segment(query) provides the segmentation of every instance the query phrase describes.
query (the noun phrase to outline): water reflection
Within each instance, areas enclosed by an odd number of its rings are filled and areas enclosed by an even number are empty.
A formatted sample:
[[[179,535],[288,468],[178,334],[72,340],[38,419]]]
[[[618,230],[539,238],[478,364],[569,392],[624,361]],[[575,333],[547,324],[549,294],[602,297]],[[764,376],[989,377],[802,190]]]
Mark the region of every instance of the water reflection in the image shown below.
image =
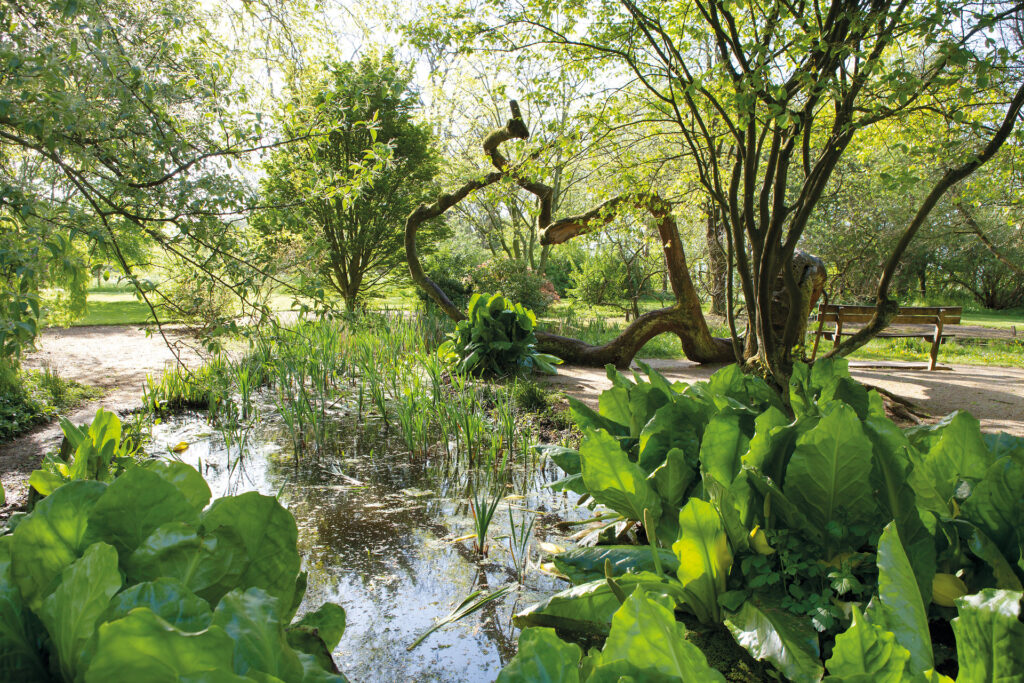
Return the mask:
[[[279,497],[296,517],[305,569],[309,572],[308,590],[300,612],[331,599],[346,608],[348,626],[334,658],[352,681],[491,681],[514,653],[518,635],[510,616],[521,607],[568,585],[533,570],[523,585],[462,621],[436,632],[411,653],[405,648],[475,589],[489,591],[511,582],[515,572],[504,540],[492,540],[509,534],[507,504],[502,503],[491,526],[492,550],[489,558],[481,564],[468,543],[453,540],[471,532],[472,522],[466,501],[468,481],[481,475],[461,469],[445,458],[413,458],[395,435],[377,422],[342,424],[333,454],[295,461],[271,415],[243,434],[230,434],[231,445],[199,415],[181,415],[155,427],[151,452],[198,465],[216,497],[252,490]],[[511,504],[538,513],[535,540],[568,544],[552,527],[553,520],[585,518],[589,513],[564,497],[541,487],[559,476],[552,466],[519,466],[505,473],[506,489],[526,497]],[[178,456],[169,456],[169,447],[184,440],[191,445]]]

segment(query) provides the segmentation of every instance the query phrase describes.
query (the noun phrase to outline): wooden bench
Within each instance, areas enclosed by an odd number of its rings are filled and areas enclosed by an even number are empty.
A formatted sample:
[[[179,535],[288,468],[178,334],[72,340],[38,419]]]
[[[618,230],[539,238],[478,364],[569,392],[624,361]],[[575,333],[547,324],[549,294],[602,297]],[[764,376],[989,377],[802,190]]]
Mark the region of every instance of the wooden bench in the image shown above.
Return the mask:
[[[963,307],[902,307],[888,325],[930,325],[934,327],[933,332],[909,331],[896,331],[879,333],[878,338],[919,338],[932,342],[928,370],[936,370],[939,346],[944,340],[953,335],[943,334],[944,325],[959,324]],[[811,359],[815,359],[820,339],[824,337],[833,341],[835,346],[839,346],[842,336],[852,336],[863,325],[870,321],[876,310],[874,306],[862,306],[821,304],[818,313],[818,324]],[[824,331],[825,323],[831,323],[835,325],[834,331]],[[846,324],[859,325],[854,330],[843,330]]]

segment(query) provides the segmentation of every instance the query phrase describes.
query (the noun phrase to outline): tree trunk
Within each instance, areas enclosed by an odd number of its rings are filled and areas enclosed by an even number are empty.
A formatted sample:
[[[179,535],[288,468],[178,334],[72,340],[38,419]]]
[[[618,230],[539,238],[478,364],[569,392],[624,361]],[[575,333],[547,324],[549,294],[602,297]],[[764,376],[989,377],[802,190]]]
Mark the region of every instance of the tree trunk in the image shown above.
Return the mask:
[[[719,218],[719,208],[714,204],[709,202],[705,207],[706,219],[706,240],[707,244],[709,276],[708,280],[711,299],[711,313],[722,316],[726,316],[726,279],[728,275],[728,265],[725,251],[722,246],[722,240],[727,239],[724,228]]]

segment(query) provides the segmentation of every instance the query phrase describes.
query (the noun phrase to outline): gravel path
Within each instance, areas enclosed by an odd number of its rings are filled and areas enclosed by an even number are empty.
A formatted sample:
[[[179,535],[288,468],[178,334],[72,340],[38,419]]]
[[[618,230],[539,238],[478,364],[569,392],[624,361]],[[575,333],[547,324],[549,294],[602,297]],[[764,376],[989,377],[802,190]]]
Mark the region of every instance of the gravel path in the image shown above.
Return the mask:
[[[25,357],[23,364],[27,368],[52,367],[61,377],[103,389],[105,393],[102,398],[81,407],[66,417],[77,424],[90,421],[99,407],[113,411],[126,411],[140,406],[142,390],[147,374],[158,375],[177,363],[177,358],[157,332],[147,338],[145,331],[133,326],[87,326],[64,329],[51,328],[45,331],[37,344],[38,350]],[[0,508],[0,519],[7,517],[11,511],[23,505],[27,492],[27,477],[38,466],[42,455],[58,444],[62,434],[56,422],[33,429],[9,442],[0,444],[0,476],[6,495],[6,505]],[[187,345],[188,340],[180,331],[165,328],[165,332],[183,362],[190,364],[198,361],[199,355]]]
[[[878,387],[910,401],[929,414],[939,417],[958,409],[966,409],[981,421],[982,430],[989,432],[1003,431],[1024,437],[1024,368],[1008,368],[980,366],[949,365],[950,370],[927,372],[920,363],[886,362],[854,362],[850,364],[851,374],[862,383]],[[559,366],[559,375],[547,379],[552,386],[596,407],[599,393],[612,385],[603,370],[573,366]],[[721,366],[706,366],[683,360],[652,360],[648,363],[672,381],[694,382],[706,379]]]

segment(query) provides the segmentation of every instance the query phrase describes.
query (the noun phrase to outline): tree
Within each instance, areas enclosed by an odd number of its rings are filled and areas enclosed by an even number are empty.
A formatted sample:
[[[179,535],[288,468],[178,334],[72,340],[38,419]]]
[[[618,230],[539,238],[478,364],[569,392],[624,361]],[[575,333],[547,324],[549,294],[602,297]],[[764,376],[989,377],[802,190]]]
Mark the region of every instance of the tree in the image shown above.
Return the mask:
[[[31,341],[37,330],[40,287],[63,283],[70,295],[82,297],[91,257],[114,263],[156,314],[156,306],[175,302],[142,278],[136,268],[148,264],[149,246],[186,262],[244,296],[253,281],[252,251],[243,234],[226,224],[251,202],[245,180],[230,168],[263,146],[261,116],[249,110],[250,96],[239,61],[243,55],[228,48],[210,29],[213,8],[203,9],[188,0],[81,0],[77,2],[12,2],[0,3],[0,166],[0,330],[18,335],[8,353]]]
[[[396,267],[403,261],[402,224],[404,217],[424,197],[437,170],[437,159],[428,127],[413,120],[419,99],[412,87],[412,68],[398,63],[391,52],[379,57],[366,57],[357,62],[329,64],[300,75],[282,112],[285,137],[300,137],[312,127],[326,127],[330,132],[325,136],[307,139],[305,143],[272,152],[265,166],[264,201],[277,207],[262,214],[257,222],[259,229],[279,241],[298,240],[306,246],[306,257],[313,259],[320,277],[342,297],[348,310],[355,310],[358,301],[394,276]],[[362,182],[356,182],[368,150],[376,147],[388,162]]]
[[[797,261],[797,248],[843,156],[859,131],[924,111],[946,123],[936,144],[960,143],[896,241],[891,246],[876,288],[877,313],[863,331],[841,343],[837,353],[849,353],[878,333],[898,310],[888,291],[902,256],[940,197],[990,159],[1012,133],[1024,102],[1018,50],[1000,29],[1020,17],[1021,3],[987,5],[939,0],[918,3],[833,1],[825,4],[761,0],[736,4],[727,0],[679,0],[671,3],[635,0],[581,0],[509,2],[493,0],[470,18],[478,34],[510,50],[544,45],[559,51],[567,63],[588,64],[591,72],[645,99],[649,112],[634,125],[659,125],[678,134],[706,193],[719,208],[727,238],[727,260],[738,277],[747,315],[747,329],[736,355],[784,387],[806,321],[808,287],[799,280],[808,266]],[[599,213],[549,222],[541,243],[558,243],[596,227]],[[688,355],[714,356],[698,309],[679,332]],[[689,286],[677,290],[681,305],[691,311]],[[618,201],[636,203],[637,192]]]

